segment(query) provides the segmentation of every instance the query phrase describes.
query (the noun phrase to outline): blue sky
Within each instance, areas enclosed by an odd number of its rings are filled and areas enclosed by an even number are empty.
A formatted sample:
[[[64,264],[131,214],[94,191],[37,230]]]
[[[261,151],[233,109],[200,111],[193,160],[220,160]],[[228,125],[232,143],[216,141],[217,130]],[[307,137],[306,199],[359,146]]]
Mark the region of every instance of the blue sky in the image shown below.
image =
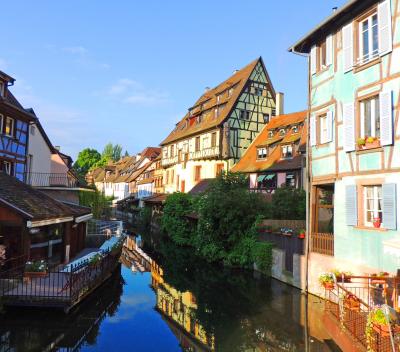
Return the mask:
[[[110,1],[88,0],[51,0],[29,1],[14,0],[2,3],[3,22],[2,49],[0,53],[0,69],[17,79],[12,91],[24,106],[35,110],[54,145],[60,145],[62,151],[76,158],[78,151],[86,147],[94,147],[100,151],[107,142],[119,143],[132,154],[150,145],[158,145],[201,94],[206,86],[213,86],[225,79],[233,72],[261,55],[265,63],[275,89],[285,93],[285,112],[305,109],[307,92],[306,59],[287,52],[288,47],[331,13],[333,7],[342,5],[345,0],[288,0],[284,1],[252,0],[152,1],[120,0]]]

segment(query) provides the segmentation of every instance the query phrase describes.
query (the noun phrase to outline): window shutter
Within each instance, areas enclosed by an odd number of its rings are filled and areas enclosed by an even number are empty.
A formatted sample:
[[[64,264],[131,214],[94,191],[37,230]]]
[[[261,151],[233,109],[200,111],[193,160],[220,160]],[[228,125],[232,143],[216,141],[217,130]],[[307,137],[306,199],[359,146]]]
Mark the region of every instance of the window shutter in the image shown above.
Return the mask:
[[[333,37],[332,35],[328,35],[326,41],[326,65],[328,66],[332,65],[333,61]]]
[[[379,104],[380,122],[381,144],[382,146],[389,145],[393,144],[393,124],[392,101],[392,91],[384,91],[379,94]]]
[[[355,185],[348,185],[345,189],[345,202],[346,220],[346,224],[350,226],[355,226],[358,224],[357,199],[357,186]]]
[[[353,66],[354,59],[353,56],[353,23],[351,23],[343,27],[342,31],[343,61],[343,68],[344,72],[348,72],[348,71],[352,70]]]
[[[316,144],[316,118],[315,114],[312,114],[310,118],[310,144],[311,146],[315,146]]]
[[[317,50],[316,46],[314,46],[311,48],[310,57],[310,67],[311,75],[315,74],[316,73],[317,55]]]
[[[327,113],[327,140],[324,142],[332,142],[333,138],[333,113],[330,109]]]
[[[343,105],[343,133],[344,139],[343,146],[345,151],[347,152],[354,151],[355,149],[355,138],[354,115],[354,107],[353,103],[348,103]]]
[[[396,230],[397,226],[396,209],[396,200],[397,196],[396,191],[396,184],[382,184],[382,200],[383,222],[383,227],[392,230]]]
[[[379,34],[378,38],[379,42],[379,51],[380,57],[392,51],[392,34],[391,11],[391,4],[390,0],[386,0],[378,4],[378,18]]]

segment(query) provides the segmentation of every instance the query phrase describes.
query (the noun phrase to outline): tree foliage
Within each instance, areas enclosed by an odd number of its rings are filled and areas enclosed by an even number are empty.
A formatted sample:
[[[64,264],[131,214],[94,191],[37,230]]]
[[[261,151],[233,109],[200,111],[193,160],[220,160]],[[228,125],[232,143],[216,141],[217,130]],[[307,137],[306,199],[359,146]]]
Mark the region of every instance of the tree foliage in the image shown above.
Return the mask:
[[[79,152],[78,157],[76,161],[73,166],[79,175],[84,177],[89,170],[101,159],[101,156],[99,152],[95,149],[90,148],[86,148]]]
[[[103,160],[104,159],[108,161],[111,160],[115,162],[121,159],[122,153],[122,146],[118,144],[113,145],[112,143],[107,143],[103,150],[102,155],[101,155]]]
[[[79,191],[79,205],[90,207],[92,210],[93,217],[96,219],[109,218],[111,214],[111,205],[112,197],[107,197],[101,192],[97,190],[91,191]]]
[[[306,194],[304,190],[294,188],[290,187],[284,187],[276,189],[276,190],[272,197],[272,202],[271,206],[272,210],[272,219],[298,220],[304,220],[306,217]]]
[[[265,264],[260,263],[259,267],[269,268],[271,264],[270,255],[262,256],[260,246],[265,250],[271,252],[271,247],[261,244],[257,239],[256,225],[262,217],[269,217],[270,211],[269,205],[260,194],[248,192],[246,176],[239,174],[228,173],[219,176],[217,179],[213,180],[205,192],[196,197],[181,193],[172,194],[167,198],[162,219],[162,227],[176,244],[189,246],[193,246],[198,254],[209,262],[223,262],[228,265],[244,267],[250,267],[255,262],[266,259]],[[196,227],[188,220],[187,215],[194,212],[198,215],[198,222]]]

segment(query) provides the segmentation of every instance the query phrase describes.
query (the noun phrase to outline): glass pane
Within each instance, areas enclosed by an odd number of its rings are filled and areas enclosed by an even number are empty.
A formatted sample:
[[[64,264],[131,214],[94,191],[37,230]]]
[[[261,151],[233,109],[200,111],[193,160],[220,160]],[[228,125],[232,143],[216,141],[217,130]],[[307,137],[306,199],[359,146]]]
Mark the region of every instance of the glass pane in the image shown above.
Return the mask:
[[[366,216],[366,221],[372,223],[373,221],[373,212],[371,211],[367,211]]]
[[[374,208],[374,200],[372,199],[367,199],[366,202],[366,210],[373,210]]]
[[[366,198],[373,198],[373,188],[371,187],[365,187],[365,190]]]
[[[369,39],[368,24],[368,20],[362,23],[362,59],[364,60],[368,59],[369,51]]]
[[[370,100],[368,100],[363,103],[364,108],[364,130],[365,136],[371,136],[371,102]]]
[[[373,36],[372,40],[373,40],[372,44],[373,48],[372,47],[373,52],[373,56],[375,56],[377,55],[379,50],[378,45],[378,24],[377,15],[374,15],[372,18],[372,36]]]
[[[380,117],[379,104],[379,100],[378,98],[374,98],[375,102],[375,137],[380,137]]]

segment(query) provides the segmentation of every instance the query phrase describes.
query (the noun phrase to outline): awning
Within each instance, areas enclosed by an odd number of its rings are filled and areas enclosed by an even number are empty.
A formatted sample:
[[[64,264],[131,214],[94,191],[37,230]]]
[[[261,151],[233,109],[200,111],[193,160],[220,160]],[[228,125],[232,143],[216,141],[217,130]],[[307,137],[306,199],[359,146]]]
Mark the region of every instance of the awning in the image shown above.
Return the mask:
[[[266,176],[265,179],[268,180],[273,180],[271,179],[275,178],[276,174],[270,174]]]
[[[275,174],[269,174],[267,175],[259,175],[257,178],[257,182],[261,182],[265,180],[271,180],[277,175]]]
[[[266,175],[259,175],[257,178],[257,182],[261,182],[265,179]]]

